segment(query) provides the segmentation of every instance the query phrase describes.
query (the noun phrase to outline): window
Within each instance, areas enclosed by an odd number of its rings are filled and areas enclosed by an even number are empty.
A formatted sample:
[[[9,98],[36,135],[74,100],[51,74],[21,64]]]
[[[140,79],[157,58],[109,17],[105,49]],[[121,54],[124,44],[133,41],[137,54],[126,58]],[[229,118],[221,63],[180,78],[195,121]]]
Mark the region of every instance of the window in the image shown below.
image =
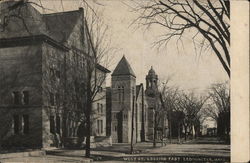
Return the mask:
[[[118,94],[119,102],[124,102],[125,98],[124,92],[125,94],[124,90],[124,86],[118,86]]]
[[[20,103],[20,93],[16,91],[14,92],[13,93],[13,101],[15,105],[21,104]]]
[[[97,113],[100,113],[100,105],[101,104],[97,103]]]
[[[50,131],[51,133],[55,133],[55,125],[54,116],[50,116]]]
[[[100,104],[100,113],[103,114],[103,104]]]
[[[77,52],[75,56],[76,58],[75,57],[76,61],[77,67],[79,67],[80,62],[78,53]]]
[[[23,125],[24,124],[23,128],[23,132],[24,134],[28,134],[29,132],[29,115],[23,115],[23,123],[24,121]]]
[[[82,56],[81,61],[80,65],[82,67],[80,68],[84,68],[84,58]]]
[[[60,117],[58,116],[56,116],[56,131],[59,135],[60,133],[60,125],[61,127],[60,122]]]
[[[135,90],[133,86],[132,89],[132,98],[135,94]]]
[[[100,120],[101,126],[101,135],[103,132],[103,120]]]
[[[118,97],[120,103],[121,101],[121,97],[120,86],[118,86]]]
[[[23,91],[23,103],[24,105],[28,105],[29,103],[29,91]]]
[[[121,89],[122,99],[121,99],[124,103],[125,97],[124,92],[125,94],[124,89],[124,87],[122,85]]]
[[[14,118],[14,134],[19,134],[20,128],[20,120],[18,115],[14,115],[13,120]]]
[[[56,105],[55,104],[54,94],[52,93],[50,93],[50,105],[52,106]]]
[[[114,131],[117,131],[117,126],[114,126]]]
[[[57,105],[60,105],[60,94],[58,93],[57,92],[55,97],[56,97],[55,103],[56,102]]]
[[[103,132],[103,120],[97,120],[97,132],[98,134],[102,134]]]
[[[123,117],[125,121],[127,118],[127,114],[126,115],[125,112]]]
[[[83,90],[80,92],[85,93],[85,89],[86,91],[85,87],[85,83],[81,83],[80,87],[82,87],[79,89]]]
[[[61,76],[61,74],[59,70],[58,70],[57,69],[55,75],[59,80]]]
[[[51,66],[51,68],[49,68],[50,76],[53,78],[55,75],[54,70]]]

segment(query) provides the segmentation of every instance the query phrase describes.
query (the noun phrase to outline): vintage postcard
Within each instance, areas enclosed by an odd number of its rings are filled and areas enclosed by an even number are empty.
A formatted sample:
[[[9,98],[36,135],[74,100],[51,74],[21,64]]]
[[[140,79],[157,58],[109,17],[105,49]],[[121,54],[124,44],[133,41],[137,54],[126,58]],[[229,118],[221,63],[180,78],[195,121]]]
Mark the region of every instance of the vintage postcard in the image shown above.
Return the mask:
[[[0,0],[0,162],[190,162],[248,162],[250,157],[249,84],[249,2],[233,0]]]

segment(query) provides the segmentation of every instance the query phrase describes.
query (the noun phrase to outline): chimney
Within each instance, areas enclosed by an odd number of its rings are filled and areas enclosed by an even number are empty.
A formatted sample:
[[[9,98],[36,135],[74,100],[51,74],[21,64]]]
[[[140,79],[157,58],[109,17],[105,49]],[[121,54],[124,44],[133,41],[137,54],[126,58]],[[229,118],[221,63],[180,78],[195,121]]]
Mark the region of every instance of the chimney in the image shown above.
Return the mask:
[[[79,7],[79,11],[83,12],[83,7]]]
[[[83,19],[84,17],[84,11],[83,7],[79,7],[79,12],[81,13],[82,17]]]

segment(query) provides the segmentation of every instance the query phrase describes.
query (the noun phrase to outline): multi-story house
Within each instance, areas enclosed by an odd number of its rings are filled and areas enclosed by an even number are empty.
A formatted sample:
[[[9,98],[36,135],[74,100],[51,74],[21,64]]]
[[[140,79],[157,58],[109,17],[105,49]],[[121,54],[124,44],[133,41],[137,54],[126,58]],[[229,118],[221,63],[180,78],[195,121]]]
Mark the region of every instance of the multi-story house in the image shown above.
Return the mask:
[[[88,60],[92,58],[93,48],[90,41],[91,41],[84,16],[83,8],[79,8],[79,10],[47,14],[42,14],[29,3],[23,3],[10,1],[0,3],[0,17],[1,21],[0,42],[0,139],[0,145],[5,146],[18,146],[41,147],[57,146],[68,137],[75,137],[85,132],[84,127],[84,109],[86,96],[85,91],[85,85]],[[93,103],[93,110],[97,110],[100,115],[92,125],[98,129],[92,129],[92,135],[105,135],[105,127],[106,121],[105,114],[105,97]],[[103,76],[110,71],[96,63],[96,71]],[[99,88],[97,97],[104,93],[105,80],[98,85],[94,85]],[[97,104],[97,109],[94,108]]]

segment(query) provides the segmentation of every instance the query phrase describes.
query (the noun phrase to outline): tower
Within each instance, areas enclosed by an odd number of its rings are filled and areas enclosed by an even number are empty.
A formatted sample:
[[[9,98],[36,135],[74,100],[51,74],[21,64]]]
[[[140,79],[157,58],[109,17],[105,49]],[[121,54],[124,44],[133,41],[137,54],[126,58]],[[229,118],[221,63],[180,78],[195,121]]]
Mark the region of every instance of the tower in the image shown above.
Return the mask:
[[[158,93],[158,87],[157,83],[158,81],[158,77],[154,70],[152,66],[151,65],[151,69],[149,71],[147,76],[146,77],[146,88],[145,92],[146,98],[148,104],[148,108],[147,112],[148,118],[147,116],[148,120],[148,139],[153,140],[154,125],[155,121],[154,122],[155,117],[155,113],[154,111],[156,108],[159,102]]]
[[[111,99],[112,103],[112,137],[113,142],[123,143],[130,142],[131,140],[132,111],[134,103],[136,90],[136,76],[126,58],[123,56],[111,76],[112,95]]]
[[[146,95],[150,97],[155,97],[157,92],[158,92],[158,88],[157,84],[158,80],[158,76],[155,72],[152,66],[151,65],[151,69],[149,71],[147,76],[146,77]]]

